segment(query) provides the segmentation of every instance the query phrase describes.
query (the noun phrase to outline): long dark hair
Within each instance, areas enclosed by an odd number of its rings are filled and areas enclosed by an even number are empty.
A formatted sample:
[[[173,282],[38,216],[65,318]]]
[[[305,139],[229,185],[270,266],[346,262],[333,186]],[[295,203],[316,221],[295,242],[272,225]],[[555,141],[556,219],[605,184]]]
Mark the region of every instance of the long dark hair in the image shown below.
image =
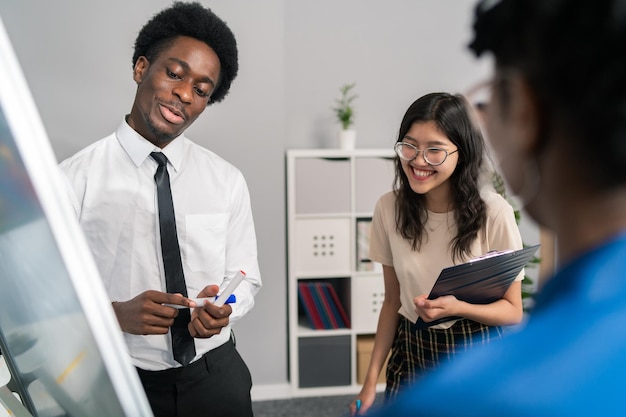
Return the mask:
[[[444,93],[430,93],[416,100],[408,109],[402,120],[397,141],[402,141],[408,131],[414,123],[433,121],[438,129],[458,147],[459,159],[456,169],[450,178],[456,224],[458,229],[456,237],[451,241],[452,255],[454,260],[470,255],[470,246],[486,223],[486,206],[479,193],[478,179],[484,152],[484,140],[479,130],[474,123],[469,113],[469,105],[463,96]],[[425,226],[428,216],[425,203],[425,196],[414,192],[411,188],[400,159],[396,156],[394,190],[396,197],[396,227],[401,236],[411,242],[412,250],[419,250],[426,235]]]

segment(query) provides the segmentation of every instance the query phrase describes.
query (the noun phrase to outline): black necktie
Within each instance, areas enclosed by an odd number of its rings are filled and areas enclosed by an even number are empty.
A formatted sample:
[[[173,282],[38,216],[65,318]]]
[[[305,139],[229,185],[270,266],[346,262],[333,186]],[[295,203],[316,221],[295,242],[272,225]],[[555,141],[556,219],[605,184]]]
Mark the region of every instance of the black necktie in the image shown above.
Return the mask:
[[[158,162],[158,167],[154,176],[157,188],[158,207],[162,254],[166,280],[166,288],[168,293],[179,293],[187,297],[187,290],[185,282],[177,235],[174,210],[167,167],[167,157],[161,152],[151,152],[151,157]],[[174,359],[183,365],[187,365],[195,356],[195,346],[187,326],[190,321],[190,309],[180,309],[171,330]]]

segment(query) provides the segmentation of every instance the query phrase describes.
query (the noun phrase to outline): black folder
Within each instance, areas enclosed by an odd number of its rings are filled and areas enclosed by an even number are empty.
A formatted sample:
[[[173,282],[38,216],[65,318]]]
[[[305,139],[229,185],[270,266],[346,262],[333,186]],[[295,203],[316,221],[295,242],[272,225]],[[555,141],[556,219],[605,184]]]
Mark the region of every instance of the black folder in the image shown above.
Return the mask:
[[[433,299],[446,295],[454,295],[457,299],[474,304],[488,304],[502,298],[522,269],[531,259],[541,245],[534,245],[518,250],[496,251],[488,253],[478,258],[473,259],[466,263],[445,268],[441,272],[434,286],[427,299]],[[422,329],[440,323],[459,318],[457,317],[446,317],[427,323],[419,317],[415,324],[415,328]]]

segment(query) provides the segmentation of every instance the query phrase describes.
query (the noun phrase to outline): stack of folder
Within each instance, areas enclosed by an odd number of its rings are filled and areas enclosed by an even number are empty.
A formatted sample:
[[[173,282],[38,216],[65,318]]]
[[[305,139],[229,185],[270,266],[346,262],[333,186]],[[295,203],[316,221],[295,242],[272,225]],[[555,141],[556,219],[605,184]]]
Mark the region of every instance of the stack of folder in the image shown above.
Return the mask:
[[[298,295],[307,317],[313,329],[327,329],[350,328],[350,322],[347,314],[341,303],[337,294],[331,283],[325,282],[311,281],[313,282],[300,282],[298,285]]]

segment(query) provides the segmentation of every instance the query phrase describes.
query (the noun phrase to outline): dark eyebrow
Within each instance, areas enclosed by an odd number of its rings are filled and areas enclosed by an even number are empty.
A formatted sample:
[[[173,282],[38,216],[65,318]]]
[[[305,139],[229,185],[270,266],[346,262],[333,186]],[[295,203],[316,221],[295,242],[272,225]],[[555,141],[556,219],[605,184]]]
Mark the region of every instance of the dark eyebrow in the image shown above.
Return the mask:
[[[182,66],[185,70],[185,71],[189,72],[192,70],[187,62],[177,58],[173,57],[172,57],[167,60],[173,61],[177,63]],[[199,80],[201,82],[205,82],[211,84],[215,88],[216,84],[210,77],[206,76],[203,77],[200,77]]]
[[[427,141],[427,147],[440,146],[444,146],[448,145],[447,143],[437,140],[431,140]],[[408,139],[414,142],[419,142],[418,140],[408,135],[405,135],[403,139]]]

